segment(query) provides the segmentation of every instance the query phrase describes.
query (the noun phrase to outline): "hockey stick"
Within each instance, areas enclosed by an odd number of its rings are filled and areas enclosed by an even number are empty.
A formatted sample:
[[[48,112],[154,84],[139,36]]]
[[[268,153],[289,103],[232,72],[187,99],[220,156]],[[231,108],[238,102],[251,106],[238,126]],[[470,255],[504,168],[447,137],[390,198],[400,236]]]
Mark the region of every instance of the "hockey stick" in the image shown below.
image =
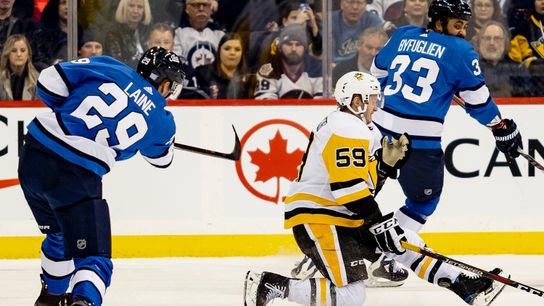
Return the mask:
[[[459,268],[487,278],[510,286],[521,290],[544,298],[544,291],[529,286],[518,282],[508,278],[503,277],[499,275],[494,274],[487,271],[462,262],[445,256],[434,252],[426,247],[419,247],[405,241],[401,241],[402,246],[406,249],[441,261],[443,262]]]
[[[235,136],[235,145],[233,151],[229,153],[224,153],[211,150],[192,146],[178,143],[174,143],[174,147],[177,149],[206,155],[214,157],[237,161],[240,159],[241,153],[241,144],[237,133],[233,125],[232,126]]]
[[[540,170],[544,172],[544,166],[537,161],[535,160],[536,159],[524,151],[520,148],[517,149],[517,150],[519,154],[527,160],[531,165]],[[454,102],[455,102],[465,110],[465,106],[464,101],[460,98],[454,94],[453,98]]]

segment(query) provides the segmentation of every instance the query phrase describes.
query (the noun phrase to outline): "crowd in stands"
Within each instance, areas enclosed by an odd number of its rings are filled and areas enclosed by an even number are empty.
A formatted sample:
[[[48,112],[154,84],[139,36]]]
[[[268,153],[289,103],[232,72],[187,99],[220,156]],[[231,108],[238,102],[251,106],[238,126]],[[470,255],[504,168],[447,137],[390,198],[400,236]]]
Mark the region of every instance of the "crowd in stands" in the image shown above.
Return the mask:
[[[238,98],[261,99],[296,98],[319,98],[323,96],[322,55],[324,42],[322,0],[78,0],[78,57],[104,55],[113,56],[134,68],[145,49],[158,45],[181,56],[186,74],[186,83],[180,99],[225,99]],[[525,97],[544,96],[544,0],[468,0],[473,12],[466,38],[480,55],[480,66],[493,97]],[[0,100],[36,100],[34,87],[40,71],[51,64],[67,60],[68,36],[68,0],[0,0]],[[352,70],[368,72],[373,59],[395,30],[406,25],[427,26],[427,14],[431,0],[332,0],[331,15],[331,40],[329,46],[332,50],[331,68],[333,85],[340,76]]]

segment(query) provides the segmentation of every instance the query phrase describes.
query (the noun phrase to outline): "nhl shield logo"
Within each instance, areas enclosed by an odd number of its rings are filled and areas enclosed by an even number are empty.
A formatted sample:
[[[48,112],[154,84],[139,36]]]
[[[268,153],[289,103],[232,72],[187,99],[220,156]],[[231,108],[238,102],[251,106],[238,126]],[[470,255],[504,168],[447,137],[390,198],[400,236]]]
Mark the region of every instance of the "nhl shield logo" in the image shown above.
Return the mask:
[[[77,239],[76,245],[79,250],[82,250],[86,248],[86,240],[84,239],[79,239],[78,241]]]

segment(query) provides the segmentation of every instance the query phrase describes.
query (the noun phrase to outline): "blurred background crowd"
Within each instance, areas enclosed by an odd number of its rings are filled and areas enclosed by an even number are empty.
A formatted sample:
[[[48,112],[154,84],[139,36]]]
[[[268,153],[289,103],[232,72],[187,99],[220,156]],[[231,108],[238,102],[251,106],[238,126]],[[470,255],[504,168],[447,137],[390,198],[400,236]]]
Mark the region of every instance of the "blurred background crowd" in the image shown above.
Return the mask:
[[[330,97],[331,87],[342,74],[354,70],[369,72],[373,58],[397,28],[407,25],[426,26],[430,0],[74,0],[0,0],[0,100],[32,100],[37,98],[34,89],[39,72],[49,65],[68,59],[68,47],[77,44],[77,57],[110,55],[135,68],[139,58],[147,48],[158,45],[177,54],[182,58],[186,74],[186,83],[180,99],[246,99],[311,98]],[[493,97],[527,97],[544,96],[544,0],[468,0],[473,12],[466,38],[480,55],[480,65]],[[77,33],[70,33],[68,1],[77,4]],[[69,42],[68,36],[77,38],[77,42]]]

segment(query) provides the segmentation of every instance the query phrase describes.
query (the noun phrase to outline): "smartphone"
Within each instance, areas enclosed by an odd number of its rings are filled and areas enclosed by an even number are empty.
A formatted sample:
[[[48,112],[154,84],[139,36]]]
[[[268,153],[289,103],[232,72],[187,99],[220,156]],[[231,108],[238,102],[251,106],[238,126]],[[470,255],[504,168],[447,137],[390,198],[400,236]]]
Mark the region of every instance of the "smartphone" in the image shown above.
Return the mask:
[[[300,12],[301,11],[304,11],[310,8],[310,5],[307,3],[301,3],[299,7]]]

